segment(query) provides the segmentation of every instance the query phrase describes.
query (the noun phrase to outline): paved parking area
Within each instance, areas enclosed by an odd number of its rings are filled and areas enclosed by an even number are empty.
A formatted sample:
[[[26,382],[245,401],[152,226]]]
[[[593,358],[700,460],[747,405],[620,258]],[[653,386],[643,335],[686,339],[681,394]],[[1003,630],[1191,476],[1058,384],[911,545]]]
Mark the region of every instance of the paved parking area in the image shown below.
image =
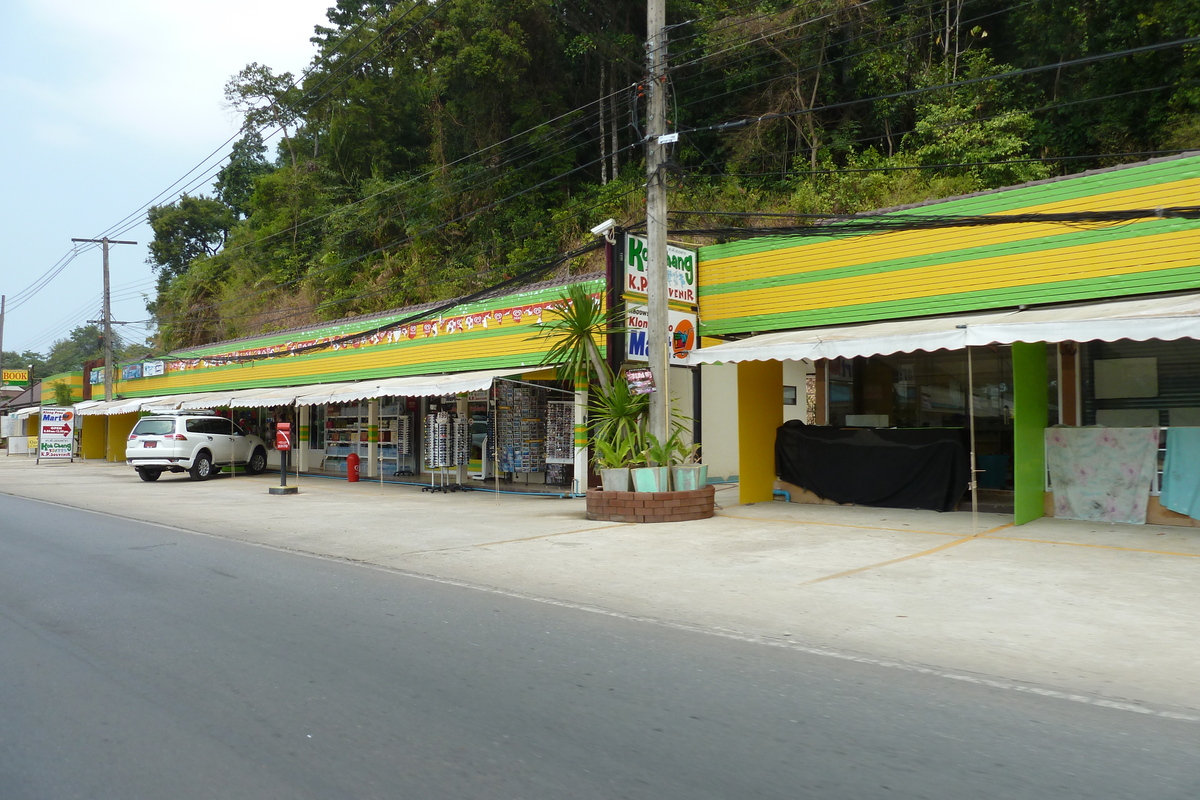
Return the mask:
[[[639,525],[587,521],[583,501],[485,493],[430,494],[405,486],[302,476],[298,496],[268,495],[279,475],[223,477],[199,484],[170,474],[149,485],[123,465],[85,462],[34,465],[32,459],[0,457],[0,492],[313,555],[338,558],[614,613],[853,658],[929,670],[966,680],[1001,681],[1012,687],[1094,701],[1200,711],[1195,679],[1200,642],[1200,529],[1103,525],[1048,519],[1013,528],[1010,517],[773,503],[736,506],[736,489],[718,490],[719,516],[697,522]]]

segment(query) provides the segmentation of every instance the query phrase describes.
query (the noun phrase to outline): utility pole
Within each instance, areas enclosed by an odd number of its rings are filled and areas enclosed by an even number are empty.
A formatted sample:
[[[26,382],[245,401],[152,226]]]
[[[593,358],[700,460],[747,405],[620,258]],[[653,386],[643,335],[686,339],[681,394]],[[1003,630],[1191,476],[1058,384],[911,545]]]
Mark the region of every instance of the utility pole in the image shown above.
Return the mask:
[[[112,363],[113,359],[112,332],[110,297],[109,244],[115,244],[136,245],[138,242],[113,240],[104,237],[100,239],[85,239],[71,238],[74,243],[102,243],[103,261],[103,294],[102,315],[104,348],[104,371],[105,401],[112,401]]]
[[[4,386],[3,373],[3,333],[5,317],[6,299],[6,295],[0,295],[0,386]]]
[[[666,133],[667,49],[665,0],[647,0],[647,30],[648,104],[646,141],[648,277],[648,307],[647,356],[657,390],[650,395],[649,416],[649,432],[662,442],[669,436],[669,413],[668,378],[670,345],[668,312],[667,205],[665,175],[666,149],[662,139]]]

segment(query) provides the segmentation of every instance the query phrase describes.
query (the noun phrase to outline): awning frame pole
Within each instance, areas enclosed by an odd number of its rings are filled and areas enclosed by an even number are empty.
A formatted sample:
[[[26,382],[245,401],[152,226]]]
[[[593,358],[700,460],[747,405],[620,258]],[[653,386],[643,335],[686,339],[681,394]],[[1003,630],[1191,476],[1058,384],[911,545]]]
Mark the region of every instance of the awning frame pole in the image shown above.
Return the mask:
[[[971,492],[972,520],[972,536],[977,535],[978,527],[978,487],[976,463],[976,428],[974,408],[973,373],[973,364],[971,347],[966,345],[968,376],[968,404],[969,426],[970,452],[969,458],[970,464],[970,472],[969,487]]]

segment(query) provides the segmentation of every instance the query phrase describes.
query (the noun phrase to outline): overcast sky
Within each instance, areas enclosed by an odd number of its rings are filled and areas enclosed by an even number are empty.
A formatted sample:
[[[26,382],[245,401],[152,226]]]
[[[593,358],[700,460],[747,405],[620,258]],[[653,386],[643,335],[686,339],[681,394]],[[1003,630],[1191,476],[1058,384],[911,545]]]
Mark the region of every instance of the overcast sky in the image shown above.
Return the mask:
[[[89,319],[98,319],[102,294],[102,261],[99,249],[80,254],[40,291],[18,303],[13,302],[72,250],[71,238],[96,238],[128,217],[138,223],[117,238],[138,241],[138,246],[112,246],[110,260],[114,319],[136,321],[147,318],[143,294],[153,294],[154,274],[146,261],[150,232],[144,207],[237,132],[241,119],[223,107],[222,86],[250,61],[300,75],[316,52],[309,40],[332,0],[0,0],[0,28],[6,36],[0,55],[0,142],[3,147],[3,191],[0,198],[0,292],[10,301],[3,332],[3,350],[47,352],[52,344]],[[146,329],[132,326],[117,329],[128,340],[141,341]],[[174,201],[181,189],[175,188],[156,203]],[[210,179],[201,189],[211,195]]]

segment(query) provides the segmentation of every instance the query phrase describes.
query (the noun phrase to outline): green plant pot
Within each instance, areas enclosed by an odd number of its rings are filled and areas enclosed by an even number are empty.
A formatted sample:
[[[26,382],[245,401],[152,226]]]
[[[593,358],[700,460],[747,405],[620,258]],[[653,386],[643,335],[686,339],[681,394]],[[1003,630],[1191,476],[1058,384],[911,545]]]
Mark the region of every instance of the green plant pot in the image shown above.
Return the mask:
[[[707,485],[707,465],[680,465],[671,467],[673,486],[676,491],[691,491],[700,489]]]
[[[635,492],[664,492],[669,491],[669,467],[644,467],[631,469],[631,474]]]
[[[599,470],[604,491],[620,491],[625,492],[629,491],[630,485],[630,468],[607,468]]]

